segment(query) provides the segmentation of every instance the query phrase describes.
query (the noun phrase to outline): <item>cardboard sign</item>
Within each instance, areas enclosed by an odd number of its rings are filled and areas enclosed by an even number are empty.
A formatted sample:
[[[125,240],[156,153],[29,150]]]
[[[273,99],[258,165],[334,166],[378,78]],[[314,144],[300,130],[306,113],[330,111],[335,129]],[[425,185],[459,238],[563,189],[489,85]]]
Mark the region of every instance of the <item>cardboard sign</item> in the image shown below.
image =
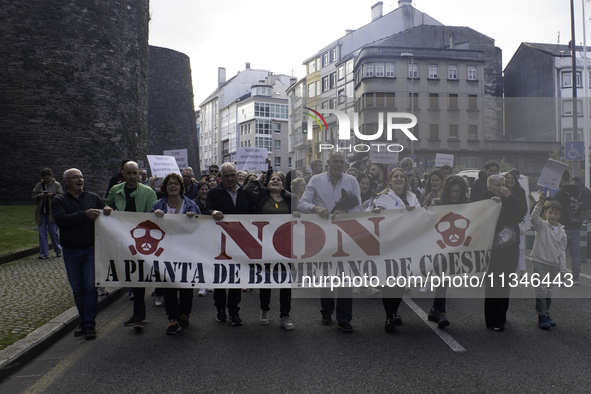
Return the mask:
[[[369,157],[373,164],[391,164],[399,162],[399,152],[392,152],[388,151],[387,147],[382,144],[378,145],[372,144],[370,148]]]
[[[176,161],[174,157],[170,156],[165,156],[149,155],[147,156],[150,166],[152,175],[159,178],[162,178],[171,173],[176,173],[182,176]]]
[[[238,170],[253,171],[265,171],[268,169],[268,165],[266,162],[268,155],[266,148],[237,148],[236,158],[237,168]]]
[[[560,181],[565,170],[567,170],[568,166],[567,164],[551,159],[549,159],[542,170],[540,177],[537,184],[543,187],[547,187],[553,189],[558,189]]]
[[[441,167],[445,165],[448,165],[453,168],[454,155],[437,153],[435,159],[435,167]]]
[[[188,167],[188,156],[187,149],[180,149],[178,150],[167,150],[163,151],[163,155],[166,156],[172,156],[175,158],[177,165],[179,169],[183,169]]]

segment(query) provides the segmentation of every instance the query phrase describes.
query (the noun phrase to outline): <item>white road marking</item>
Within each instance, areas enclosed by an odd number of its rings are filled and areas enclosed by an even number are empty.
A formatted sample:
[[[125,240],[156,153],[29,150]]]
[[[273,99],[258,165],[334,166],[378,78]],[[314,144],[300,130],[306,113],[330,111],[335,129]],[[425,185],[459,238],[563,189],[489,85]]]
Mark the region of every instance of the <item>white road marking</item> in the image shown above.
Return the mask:
[[[462,352],[467,351],[463,347],[444,330],[438,328],[437,325],[428,324],[431,328],[450,348],[456,352]],[[428,321],[428,316],[412,299],[404,297],[403,300],[426,324]]]

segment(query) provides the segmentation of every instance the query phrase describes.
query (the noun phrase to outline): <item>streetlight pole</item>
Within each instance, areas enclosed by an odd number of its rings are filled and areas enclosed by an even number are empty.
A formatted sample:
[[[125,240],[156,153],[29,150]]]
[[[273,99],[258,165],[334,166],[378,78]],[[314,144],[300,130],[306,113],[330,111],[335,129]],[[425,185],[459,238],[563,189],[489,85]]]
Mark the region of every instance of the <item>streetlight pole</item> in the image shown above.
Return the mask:
[[[401,57],[410,57],[411,59],[411,67],[409,75],[410,75],[411,79],[411,114],[415,115],[414,114],[414,54],[410,53],[403,53],[402,52]],[[414,154],[414,140],[411,140],[411,154]]]

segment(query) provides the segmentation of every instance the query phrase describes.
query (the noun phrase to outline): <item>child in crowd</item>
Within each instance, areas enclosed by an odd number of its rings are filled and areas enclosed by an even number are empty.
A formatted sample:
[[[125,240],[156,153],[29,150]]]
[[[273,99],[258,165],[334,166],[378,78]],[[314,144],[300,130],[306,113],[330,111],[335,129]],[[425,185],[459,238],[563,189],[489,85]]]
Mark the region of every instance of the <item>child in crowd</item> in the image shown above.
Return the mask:
[[[556,280],[559,270],[561,277],[566,271],[566,256],[567,238],[564,226],[557,222],[562,212],[562,205],[557,201],[552,201],[548,204],[544,204],[546,196],[544,192],[540,190],[540,198],[531,216],[531,221],[535,228],[536,236],[531,255],[531,259],[533,263],[533,273],[540,281],[539,286],[535,287],[535,306],[538,317],[538,326],[543,329],[549,329],[557,324],[550,317],[549,312],[552,301],[552,283]],[[541,220],[540,215],[543,209],[547,220]]]

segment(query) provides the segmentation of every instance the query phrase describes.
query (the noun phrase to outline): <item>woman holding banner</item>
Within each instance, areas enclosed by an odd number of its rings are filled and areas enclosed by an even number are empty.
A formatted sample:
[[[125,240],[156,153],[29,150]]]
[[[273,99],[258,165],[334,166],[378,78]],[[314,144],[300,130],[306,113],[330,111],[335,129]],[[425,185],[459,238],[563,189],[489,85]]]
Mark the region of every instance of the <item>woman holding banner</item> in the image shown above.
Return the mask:
[[[467,184],[460,176],[452,175],[445,179],[442,189],[441,197],[433,200],[431,205],[435,206],[444,205],[462,204],[470,202],[467,196]],[[444,328],[448,326],[449,322],[446,316],[446,295],[447,287],[444,283],[440,283],[440,286],[437,287],[435,291],[435,297],[433,301],[433,305],[428,315],[428,320],[437,323],[439,328]]]
[[[244,195],[247,199],[250,205],[255,206],[255,213],[260,214],[292,214],[292,194],[284,190],[285,178],[283,174],[275,173],[269,178],[268,187],[262,187],[258,179],[253,179],[244,187]],[[291,288],[282,288],[280,291],[280,312],[281,326],[286,330],[294,330],[294,325],[289,316],[291,305]],[[262,325],[269,325],[269,318],[271,289],[267,288],[260,288],[260,300],[261,316],[259,322]]]
[[[390,173],[388,177],[388,186],[374,199],[366,210],[370,210],[376,213],[380,213],[382,209],[404,209],[409,211],[414,209],[420,207],[420,203],[414,194],[410,191],[409,182],[404,171],[400,168],[395,168]],[[402,321],[398,311],[405,288],[403,287],[392,287],[386,286],[383,288],[382,299],[383,305],[387,316],[386,320],[385,331],[390,332],[394,331],[396,325],[402,325]]]
[[[195,202],[184,196],[184,185],[182,177],[174,172],[165,177],[162,183],[161,189],[165,196],[156,202],[152,207],[151,211],[159,218],[163,218],[165,214],[185,214],[189,219],[201,213]],[[189,327],[189,316],[192,309],[193,293],[193,289],[186,289],[166,288],[163,289],[166,312],[168,313],[169,324],[166,330],[166,335],[174,335],[183,328]],[[177,290],[179,294],[177,298]]]
[[[506,318],[509,302],[510,287],[508,284],[510,280],[509,275],[515,272],[518,264],[519,254],[519,224],[527,213],[527,207],[520,202],[518,198],[513,195],[505,185],[505,178],[501,175],[497,174],[489,176],[487,180],[488,189],[482,196],[483,200],[491,198],[495,201],[502,203],[502,207],[495,231],[489,265],[486,277],[485,299],[484,303],[486,326],[497,331],[504,331]]]

